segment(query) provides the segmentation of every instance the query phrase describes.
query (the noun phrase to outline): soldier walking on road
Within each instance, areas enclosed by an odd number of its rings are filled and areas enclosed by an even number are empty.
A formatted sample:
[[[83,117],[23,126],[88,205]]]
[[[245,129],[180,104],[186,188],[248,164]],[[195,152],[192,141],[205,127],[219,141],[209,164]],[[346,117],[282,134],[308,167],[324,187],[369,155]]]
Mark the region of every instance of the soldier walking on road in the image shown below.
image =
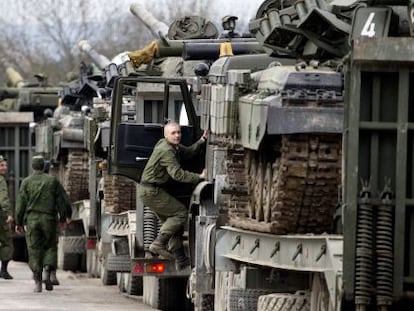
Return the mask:
[[[12,210],[8,194],[8,190],[7,183],[5,177],[7,170],[7,162],[5,158],[0,154],[0,259],[2,263],[0,273],[0,277],[6,279],[11,279],[13,278],[9,273],[7,269],[8,263],[12,259],[13,253],[13,243],[11,233],[11,229],[10,225],[13,221]]]
[[[164,128],[164,138],[157,143],[149,160],[144,169],[138,191],[140,197],[144,205],[149,207],[159,218],[162,224],[159,235],[150,246],[150,251],[169,259],[175,259],[177,269],[180,270],[185,268],[189,265],[189,261],[185,253],[182,241],[182,236],[184,232],[184,227],[187,221],[187,207],[166,191],[165,186],[170,179],[184,183],[191,183],[196,184],[205,178],[206,170],[199,174],[183,170],[180,164],[180,159],[184,158],[188,159],[196,155],[198,151],[204,144],[206,140],[207,132],[195,143],[188,147],[181,145],[181,130],[179,124],[172,122],[166,124]]]
[[[25,224],[26,232],[26,241],[28,249],[29,259],[29,267],[31,268],[35,282],[35,292],[42,292],[42,273],[44,268],[46,273],[45,286],[46,290],[53,290],[53,285],[50,278],[52,271],[56,271],[57,261],[57,243],[56,236],[57,232],[56,228],[58,219],[63,223],[69,219],[72,215],[68,215],[66,196],[63,187],[55,177],[44,173],[44,158],[41,156],[36,156],[32,158],[32,164],[33,174],[23,180],[20,188],[19,193],[16,211],[16,231],[22,232]]]

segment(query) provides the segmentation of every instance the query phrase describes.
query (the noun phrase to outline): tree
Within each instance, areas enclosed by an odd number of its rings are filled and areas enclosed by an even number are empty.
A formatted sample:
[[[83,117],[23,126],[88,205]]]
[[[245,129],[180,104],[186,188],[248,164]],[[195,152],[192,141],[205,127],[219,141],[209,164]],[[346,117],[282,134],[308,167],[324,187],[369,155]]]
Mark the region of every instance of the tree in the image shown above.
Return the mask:
[[[115,2],[107,0],[45,0],[41,1],[25,0],[1,0],[0,5],[0,26],[2,30],[0,34],[0,57],[5,59],[28,80],[36,73],[46,74],[53,85],[66,80],[66,74],[70,71],[77,70],[82,57],[77,46],[80,40],[88,40],[93,47],[100,53],[110,58],[123,51],[130,51],[139,49],[148,44],[153,38],[150,32],[129,11],[130,5],[138,0],[120,0]],[[169,26],[174,18],[189,15],[198,15],[214,22],[217,28],[221,30],[220,19],[225,14],[220,1],[198,0],[156,0],[143,2],[147,9],[151,11],[155,17]],[[6,77],[0,76],[0,84],[5,84]]]

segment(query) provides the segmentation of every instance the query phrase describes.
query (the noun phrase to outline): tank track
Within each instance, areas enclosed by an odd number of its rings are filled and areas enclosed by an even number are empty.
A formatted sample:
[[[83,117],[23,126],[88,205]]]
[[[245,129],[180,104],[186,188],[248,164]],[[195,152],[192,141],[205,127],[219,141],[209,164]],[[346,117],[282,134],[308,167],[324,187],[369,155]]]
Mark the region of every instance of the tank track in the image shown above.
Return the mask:
[[[316,233],[330,232],[336,207],[338,202],[338,190],[340,185],[341,167],[341,134],[293,134],[291,135],[282,135],[281,146],[279,150],[270,155],[241,148],[235,148],[228,150],[227,172],[227,182],[232,194],[228,208],[230,225],[244,229],[277,234],[298,233]]]
[[[60,167],[63,167],[63,175],[61,172],[60,176],[63,176],[63,186],[65,189],[70,200],[73,202],[86,199],[89,199],[89,162],[88,155],[87,151],[78,149],[68,151],[67,164]]]

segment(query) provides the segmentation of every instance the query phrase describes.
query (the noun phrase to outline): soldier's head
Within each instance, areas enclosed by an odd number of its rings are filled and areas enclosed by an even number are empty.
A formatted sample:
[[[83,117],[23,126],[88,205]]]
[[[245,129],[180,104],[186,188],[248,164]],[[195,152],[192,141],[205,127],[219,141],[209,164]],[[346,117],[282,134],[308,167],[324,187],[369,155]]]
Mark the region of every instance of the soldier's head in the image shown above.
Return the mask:
[[[43,156],[38,155],[33,157],[32,158],[32,169],[36,171],[43,171],[44,167],[44,160]]]
[[[180,143],[181,139],[181,131],[180,126],[178,123],[174,122],[168,122],[164,127],[164,136],[167,141],[171,144],[173,145],[177,145]]]
[[[0,156],[0,175],[6,175],[7,171],[7,159],[5,158],[1,155]]]

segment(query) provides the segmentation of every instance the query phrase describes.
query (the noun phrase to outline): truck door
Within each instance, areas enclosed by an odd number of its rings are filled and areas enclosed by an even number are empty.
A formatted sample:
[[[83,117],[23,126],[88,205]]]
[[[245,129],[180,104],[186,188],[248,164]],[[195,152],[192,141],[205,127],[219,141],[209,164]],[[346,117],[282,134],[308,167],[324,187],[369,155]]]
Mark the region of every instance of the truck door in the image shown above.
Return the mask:
[[[163,127],[166,122],[173,121],[181,124],[182,137],[181,144],[190,145],[200,137],[199,122],[194,109],[185,79],[169,79],[157,77],[121,77],[116,80],[114,87],[112,99],[109,169],[110,174],[127,176],[139,183],[142,172],[155,145],[163,136]],[[126,117],[123,111],[127,103],[135,103],[135,115]],[[195,161],[184,168],[195,171],[201,170],[201,161]]]

